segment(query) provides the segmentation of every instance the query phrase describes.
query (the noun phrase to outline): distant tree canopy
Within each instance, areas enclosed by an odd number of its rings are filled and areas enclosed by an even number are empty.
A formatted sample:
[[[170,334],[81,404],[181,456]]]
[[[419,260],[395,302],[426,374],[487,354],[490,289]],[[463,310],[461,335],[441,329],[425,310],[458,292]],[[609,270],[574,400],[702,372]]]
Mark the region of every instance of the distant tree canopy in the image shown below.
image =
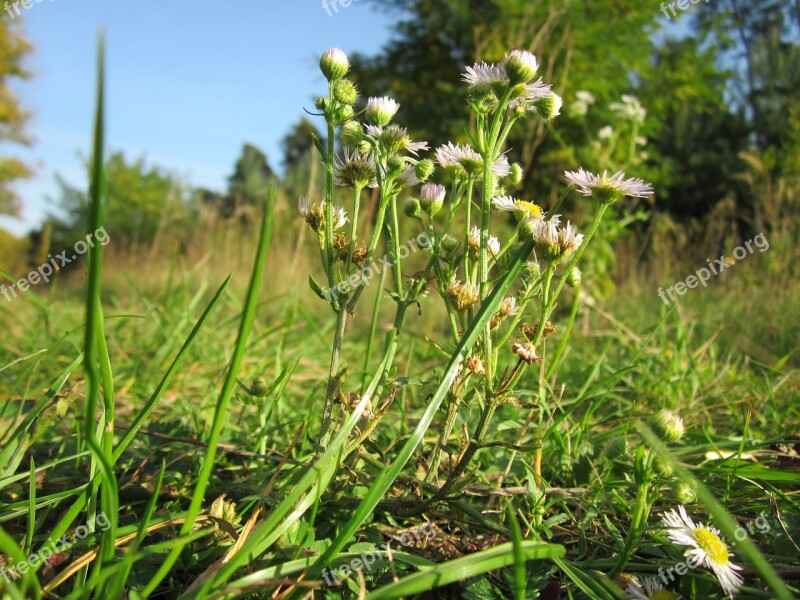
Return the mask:
[[[25,58],[32,50],[32,46],[24,37],[18,25],[4,18],[0,22],[0,143],[7,142],[28,145],[30,141],[23,130],[29,116],[20,106],[11,85],[14,80],[26,80],[29,76],[23,64]],[[5,156],[0,158],[0,214],[18,214],[20,205],[19,199],[12,189],[11,184],[16,181],[30,176],[31,172],[28,166],[19,159]]]
[[[111,154],[106,163],[106,173],[108,208],[106,218],[106,229],[116,245],[130,249],[146,247],[153,242],[159,231],[164,231],[169,227],[176,231],[184,231],[191,212],[187,200],[187,189],[176,176],[157,167],[147,165],[143,158],[130,163],[120,151]],[[61,214],[52,216],[47,220],[52,227],[52,248],[61,249],[72,245],[85,234],[87,221],[88,199],[86,188],[69,186],[61,177],[57,177],[61,195],[56,202]],[[87,174],[90,166],[87,161]]]
[[[233,173],[228,177],[228,189],[224,192],[219,192],[202,188],[196,189],[194,193],[194,199],[197,203],[213,210],[221,217],[226,219],[236,217],[245,222],[250,220],[251,213],[263,202],[269,187],[277,178],[269,164],[266,156],[260,149],[246,142],[235,164]]]
[[[541,64],[540,73],[565,100],[564,108],[552,131],[535,120],[509,143],[511,158],[521,163],[527,174],[520,195],[560,187],[564,168],[607,168],[593,153],[600,121],[614,123],[609,106],[624,94],[636,95],[649,114],[637,133],[648,138],[644,162],[635,166],[637,175],[649,177],[656,186],[658,206],[680,217],[706,215],[723,197],[733,199],[743,214],[753,207],[757,193],[744,184],[744,151],[756,150],[773,177],[798,174],[800,139],[800,12],[780,0],[720,0],[680,14],[697,34],[671,40],[660,30],[669,23],[653,6],[634,0],[600,2],[532,0],[371,0],[373,4],[401,15],[393,38],[377,56],[353,56],[353,74],[366,95],[392,95],[401,103],[401,119],[419,139],[427,139],[434,147],[449,140],[464,141],[468,126],[464,87],[459,80],[465,65],[480,61],[498,61],[508,49],[519,47],[534,51]],[[579,90],[589,91],[596,100],[587,119],[570,118],[570,109]],[[631,161],[622,159],[616,166],[631,168]]]
[[[304,116],[290,128],[289,132],[282,138],[283,164],[284,168],[287,172],[306,162],[310,152],[314,150],[313,138],[315,137],[324,142],[324,138],[314,124]]]

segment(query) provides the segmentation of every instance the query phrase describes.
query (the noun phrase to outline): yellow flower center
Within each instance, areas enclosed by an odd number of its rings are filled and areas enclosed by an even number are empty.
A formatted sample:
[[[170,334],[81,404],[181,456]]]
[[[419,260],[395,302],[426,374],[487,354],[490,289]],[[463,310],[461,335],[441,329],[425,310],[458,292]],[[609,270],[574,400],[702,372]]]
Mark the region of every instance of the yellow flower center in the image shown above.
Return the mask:
[[[534,203],[522,200],[515,200],[515,213],[521,218],[537,218],[541,216],[543,212],[541,208]]]
[[[727,563],[729,554],[728,550],[725,544],[721,541],[719,537],[708,529],[703,527],[698,527],[693,531],[692,535],[697,542],[701,549],[705,551],[713,562],[718,565]]]
[[[667,590],[657,590],[653,595],[650,596],[650,600],[677,600],[677,597],[671,592]]]

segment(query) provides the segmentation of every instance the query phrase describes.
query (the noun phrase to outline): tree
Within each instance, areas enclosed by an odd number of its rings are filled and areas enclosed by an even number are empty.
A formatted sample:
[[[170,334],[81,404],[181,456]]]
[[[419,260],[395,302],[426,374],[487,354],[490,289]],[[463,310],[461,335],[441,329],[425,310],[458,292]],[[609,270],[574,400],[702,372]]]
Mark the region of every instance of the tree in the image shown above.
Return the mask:
[[[148,166],[142,158],[129,163],[120,151],[111,154],[106,164],[106,178],[108,194],[108,206],[106,218],[106,228],[115,246],[135,251],[139,249],[149,247],[168,230],[180,235],[188,231],[187,221],[192,217],[186,198],[186,189],[176,176],[156,166]],[[84,235],[87,221],[88,199],[85,189],[72,187],[61,178],[57,177],[61,195],[57,202],[63,216],[52,216],[47,220],[53,225],[53,248],[58,249],[69,247]],[[87,161],[87,169],[91,168]]]
[[[21,108],[11,86],[12,81],[28,79],[29,75],[23,65],[24,59],[32,50],[32,46],[24,37],[18,26],[6,19],[0,19],[0,142],[11,142],[28,146],[32,142],[26,135],[23,129],[30,115]],[[25,163],[15,157],[0,157],[0,214],[18,214],[20,202],[10,185],[15,181],[29,177],[32,172]]]
[[[308,153],[314,150],[314,146],[312,140],[315,137],[321,141],[324,148],[325,144],[324,139],[314,124],[304,116],[298,122],[294,124],[282,140],[283,159],[282,163],[287,173],[299,165],[307,163]]]
[[[225,208],[226,216],[241,215],[247,220],[246,214],[258,205],[265,198],[269,185],[274,179],[274,173],[268,163],[266,155],[258,148],[250,144],[244,144],[241,154],[235,165],[234,172],[228,179],[229,185]]]
[[[409,126],[416,139],[426,139],[434,147],[450,140],[466,141],[465,134],[469,127],[464,85],[460,76],[465,66],[480,61],[498,61],[511,48],[528,48],[540,58],[540,74],[561,96],[570,97],[579,89],[591,90],[605,104],[616,100],[624,93],[629,93],[639,79],[650,76],[650,36],[658,17],[657,12],[635,0],[615,0],[608,2],[573,1],[554,3],[547,0],[444,0],[437,2],[422,0],[373,0],[377,5],[403,10],[408,17],[398,22],[396,35],[379,56],[369,58],[357,55],[353,57],[353,74],[367,95],[390,94],[400,102],[403,122]],[[510,140],[511,157],[521,163],[526,172],[537,162],[537,189],[553,186],[563,167],[575,168],[574,164],[556,164],[547,172],[541,172],[539,161],[548,132],[543,123],[532,120],[529,127],[519,128],[519,135]],[[533,180],[527,179],[527,189],[531,191]]]

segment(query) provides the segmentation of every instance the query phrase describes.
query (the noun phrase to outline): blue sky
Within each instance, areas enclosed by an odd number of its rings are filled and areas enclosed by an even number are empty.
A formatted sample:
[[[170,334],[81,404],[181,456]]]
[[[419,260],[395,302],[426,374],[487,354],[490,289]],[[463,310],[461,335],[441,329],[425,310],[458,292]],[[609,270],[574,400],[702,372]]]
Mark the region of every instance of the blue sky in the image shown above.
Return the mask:
[[[17,87],[23,106],[34,114],[28,128],[36,143],[29,150],[3,145],[1,152],[22,157],[35,166],[35,178],[15,186],[23,201],[23,219],[0,218],[0,227],[19,235],[36,226],[53,206],[44,199],[56,197],[55,172],[74,185],[86,186],[80,155],[87,155],[90,141],[95,73],[94,62],[97,28],[105,27],[107,39],[107,149],[124,151],[130,159],[144,156],[147,161],[176,172],[193,185],[221,189],[245,140],[265,150],[274,169],[280,166],[279,140],[302,114],[303,107],[313,109],[313,98],[325,88],[317,66],[319,53],[334,45],[347,51],[375,52],[388,40],[396,15],[385,14],[358,0],[330,17],[319,0],[90,0],[44,0],[23,11],[21,22],[35,49],[28,65],[35,77]]]

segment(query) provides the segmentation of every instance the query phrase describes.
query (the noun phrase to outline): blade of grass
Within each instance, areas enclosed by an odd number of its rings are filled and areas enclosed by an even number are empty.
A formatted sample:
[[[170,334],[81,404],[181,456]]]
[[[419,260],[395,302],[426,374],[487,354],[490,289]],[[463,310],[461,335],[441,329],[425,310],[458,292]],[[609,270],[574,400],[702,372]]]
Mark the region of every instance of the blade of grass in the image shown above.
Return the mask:
[[[264,211],[256,256],[233,354],[216,406],[207,448],[185,521],[180,531],[182,537],[190,532],[204,500],[206,491],[214,464],[218,443],[227,415],[228,403],[237,384],[238,373],[246,351],[247,340],[254,321],[260,288],[272,235],[276,192],[271,186]],[[181,548],[176,548],[169,553],[164,562],[142,591],[143,596],[148,597],[170,571],[178,558]]]
[[[366,596],[366,600],[390,600],[418,594],[459,581],[505,567],[515,562],[515,553],[514,544],[508,543],[502,545],[439,564],[434,567],[411,575],[373,591]],[[560,545],[534,541],[521,541],[522,559],[526,561],[559,558],[565,554],[565,548]]]

